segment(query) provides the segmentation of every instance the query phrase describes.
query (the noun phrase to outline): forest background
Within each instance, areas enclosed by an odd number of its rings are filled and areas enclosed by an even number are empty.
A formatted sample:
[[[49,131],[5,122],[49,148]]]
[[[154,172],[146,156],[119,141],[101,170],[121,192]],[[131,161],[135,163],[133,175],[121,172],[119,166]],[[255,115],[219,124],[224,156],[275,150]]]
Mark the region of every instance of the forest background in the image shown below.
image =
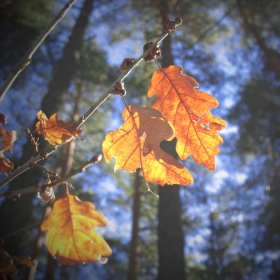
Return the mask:
[[[280,279],[280,172],[279,168],[280,104],[280,34],[279,23],[280,6],[277,0],[261,1],[238,0],[216,1],[161,0],[129,1],[78,0],[35,53],[31,64],[22,72],[8,92],[0,106],[1,113],[7,116],[7,129],[17,131],[19,137],[8,157],[15,163],[15,167],[22,165],[30,156],[33,150],[24,128],[35,129],[36,113],[41,109],[49,116],[56,112],[62,120],[76,119],[86,111],[89,105],[94,103],[121,73],[119,67],[125,57],[140,57],[145,43],[154,41],[161,33],[163,24],[168,18],[182,17],[183,24],[162,42],[162,57],[157,59],[165,67],[171,64],[182,66],[185,73],[195,78],[200,84],[199,90],[211,93],[221,104],[212,112],[227,121],[227,128],[220,133],[224,139],[220,154],[216,156],[216,171],[209,171],[194,163],[191,157],[184,163],[194,176],[194,184],[187,186],[163,187],[151,186],[153,192],[161,194],[159,199],[149,192],[140,173],[113,172],[113,163],[108,164],[103,160],[70,180],[74,187],[71,192],[83,200],[91,201],[109,222],[108,227],[97,229],[114,251],[106,264],[91,263],[84,265],[58,266],[42,243],[43,234],[38,228],[49,206],[37,198],[35,194],[24,195],[15,201],[9,198],[1,198],[0,217],[0,232],[1,246],[12,256],[31,255],[37,262],[34,279],[245,279]],[[1,84],[38,35],[62,8],[67,1],[32,0],[26,1],[15,0],[0,2],[0,47],[1,51],[0,72]],[[111,96],[93,115],[83,128],[83,135],[87,142],[74,141],[60,148],[43,162],[44,166],[57,173],[64,174],[101,152],[101,145],[107,131],[117,129],[121,123],[121,112],[124,107],[120,96]],[[124,80],[129,104],[149,106],[151,102],[146,96],[152,74],[158,68],[154,62],[143,62]],[[1,189],[1,193],[11,190],[25,188],[46,180],[46,174],[36,169],[31,169]],[[17,279],[31,279],[33,271],[20,266]],[[170,240],[162,246],[163,239]]]

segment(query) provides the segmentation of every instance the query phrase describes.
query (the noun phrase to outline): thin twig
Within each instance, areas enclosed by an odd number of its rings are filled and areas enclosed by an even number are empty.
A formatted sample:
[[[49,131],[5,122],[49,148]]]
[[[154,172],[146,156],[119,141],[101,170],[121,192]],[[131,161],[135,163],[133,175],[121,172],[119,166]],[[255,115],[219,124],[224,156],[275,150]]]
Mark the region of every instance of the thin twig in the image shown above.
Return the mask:
[[[64,7],[50,23],[43,31],[38,37],[23,57],[18,64],[10,73],[7,79],[0,89],[0,103],[1,103],[5,96],[7,92],[17,77],[24,68],[30,64],[32,60],[32,56],[42,43],[44,40],[48,35],[63,18],[64,18],[68,11],[76,1],[77,0],[70,0]]]
[[[122,72],[122,73],[117,79],[111,86],[99,99],[96,103],[91,106],[88,110],[81,118],[79,124],[78,128],[79,127],[99,108],[109,97],[114,89],[116,83],[123,81],[130,73],[133,69],[134,70],[143,59],[145,57],[150,54],[149,53],[150,49],[149,49],[141,55],[132,65]],[[168,36],[170,34],[166,33],[168,34],[163,34],[156,40],[155,44],[158,44],[164,40],[164,38]]]
[[[0,181],[0,188],[1,188],[6,184],[11,181],[18,176],[24,172],[31,168],[31,163],[35,163],[46,158],[47,158],[47,156],[53,152],[56,148],[52,146],[50,146],[42,152],[35,156],[33,156],[25,163],[21,166],[17,168],[14,172],[11,173],[6,177]]]
[[[79,173],[83,172],[89,167],[93,164],[97,164],[101,159],[102,157],[103,156],[99,155],[98,156],[94,156],[90,161],[87,161],[80,166],[80,167],[73,169],[63,177],[61,178],[58,176],[56,176],[57,180],[56,180],[51,183],[47,183],[39,185],[35,185],[24,189],[21,189],[13,191],[9,191],[1,193],[0,192],[0,197],[5,197],[14,198],[19,197],[22,195],[38,192],[46,187],[56,187],[61,184],[65,182],[71,177]],[[31,164],[29,161],[29,165],[34,165],[34,162],[31,161]],[[38,167],[40,166],[35,164],[37,168]],[[42,168],[42,166],[39,167]]]
[[[57,179],[61,179],[61,177],[57,174],[54,172],[53,172],[44,166],[36,163],[35,162],[31,162],[30,165],[33,169],[35,167],[40,169],[46,172],[49,178],[49,175],[51,175],[55,177]]]

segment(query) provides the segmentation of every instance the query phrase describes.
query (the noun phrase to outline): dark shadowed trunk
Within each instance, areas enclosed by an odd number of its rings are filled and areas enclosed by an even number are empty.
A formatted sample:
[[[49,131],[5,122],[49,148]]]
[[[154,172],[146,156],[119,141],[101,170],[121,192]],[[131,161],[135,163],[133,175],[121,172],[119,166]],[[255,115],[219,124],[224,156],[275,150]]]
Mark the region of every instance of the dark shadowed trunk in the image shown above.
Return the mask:
[[[159,186],[159,195],[158,218],[158,247],[159,263],[158,280],[181,280],[186,279],[184,253],[184,238],[182,229],[181,212],[182,212],[179,191],[180,187],[177,185],[170,186],[166,185],[163,187]],[[171,51],[171,36],[169,36],[163,41],[162,48],[162,67],[167,67],[174,63]],[[159,6],[162,20],[163,23],[167,21],[170,15],[166,0],[161,1]],[[175,149],[176,140],[174,141],[162,143],[161,147],[166,151],[175,157],[177,157]]]
[[[141,194],[141,185],[142,179],[140,175],[140,170],[139,168],[136,172],[134,182],[134,187],[133,206],[133,210],[132,231],[132,235],[130,245],[129,266],[127,279],[130,280],[137,280],[138,278],[138,270],[139,248],[139,228],[140,212],[140,208],[141,200],[140,202]]]
[[[42,102],[41,109],[48,117],[52,114],[58,112],[63,103],[63,100],[74,74],[76,61],[81,51],[85,32],[93,6],[94,0],[85,0],[85,1],[68,42],[65,47],[62,57],[55,68],[53,77],[51,83],[50,81],[49,89]],[[11,199],[5,199],[0,209],[0,238],[6,235],[17,231],[25,227],[28,223],[32,214],[32,200],[34,199],[34,195],[25,195],[13,202]],[[10,184],[10,189],[12,190],[29,187],[39,182],[41,172],[33,168],[14,179]],[[19,234],[15,235],[5,239],[3,248],[8,251],[12,256],[19,255],[22,236]],[[23,154],[19,166],[26,162],[31,156],[33,152],[33,148],[30,144],[26,144],[23,149]]]

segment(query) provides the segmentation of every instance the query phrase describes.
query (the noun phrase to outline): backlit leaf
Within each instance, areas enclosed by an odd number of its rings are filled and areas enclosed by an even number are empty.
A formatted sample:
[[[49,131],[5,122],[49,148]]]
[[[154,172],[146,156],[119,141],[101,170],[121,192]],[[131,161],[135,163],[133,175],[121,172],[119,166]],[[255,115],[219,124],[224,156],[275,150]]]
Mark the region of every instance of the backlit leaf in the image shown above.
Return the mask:
[[[122,116],[124,123],[118,130],[108,132],[102,146],[105,159],[108,163],[112,157],[116,158],[115,171],[120,168],[126,171],[134,172],[138,168],[142,168],[142,172],[144,177],[147,182],[153,182],[161,185],[168,184],[177,184],[186,185],[192,183],[193,179],[189,171],[178,162],[175,158],[163,151],[160,147],[161,140],[171,140],[174,136],[174,131],[170,123],[163,118],[160,112],[151,108],[140,108],[136,106],[130,106],[124,109]]]
[[[46,240],[46,246],[52,256],[58,256],[59,265],[66,265],[76,263],[98,262],[105,263],[112,252],[105,240],[92,228],[107,225],[107,220],[98,212],[94,210],[94,205],[89,202],[79,200],[75,195],[67,195],[66,197],[56,200],[53,206],[53,210],[44,220],[41,225],[41,231],[47,231]]]
[[[38,117],[39,122],[36,123],[36,132],[41,135],[42,135],[44,139],[48,141],[51,145],[56,146],[67,143],[73,139],[73,137],[78,137],[78,135],[82,132],[82,128],[78,128],[78,124],[79,123],[71,121],[67,122],[60,121],[62,120],[57,120],[57,116],[58,115],[54,114],[48,119],[44,113],[40,110],[37,114],[37,119]]]
[[[185,160],[188,155],[192,155],[197,164],[202,163],[204,166],[212,170],[215,169],[215,155],[219,153],[218,146],[222,144],[224,139],[216,132],[226,127],[226,122],[219,118],[214,117],[209,110],[218,106],[218,102],[212,95],[194,89],[199,86],[195,79],[187,75],[183,74],[183,69],[178,66],[171,66],[167,68],[157,70],[153,75],[148,92],[149,97],[156,95],[157,97],[152,107],[160,111],[165,118],[174,126],[176,132],[175,136],[177,139],[176,150],[181,159]]]

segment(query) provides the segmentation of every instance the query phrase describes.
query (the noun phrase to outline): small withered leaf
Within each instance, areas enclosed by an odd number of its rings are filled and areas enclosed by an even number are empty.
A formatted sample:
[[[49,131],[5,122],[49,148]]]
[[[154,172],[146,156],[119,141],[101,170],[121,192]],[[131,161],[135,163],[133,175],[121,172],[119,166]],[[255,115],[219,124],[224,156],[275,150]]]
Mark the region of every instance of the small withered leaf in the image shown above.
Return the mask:
[[[5,129],[4,130],[0,124],[0,138],[2,138],[2,140],[0,142],[1,143],[0,147],[0,151],[5,151],[11,149],[13,147],[14,143],[18,138],[16,131],[11,131],[7,132]]]
[[[14,263],[12,258],[7,251],[4,251],[1,247],[0,250],[0,275],[3,274],[8,276],[9,277],[13,278],[17,276],[18,271]]]
[[[9,174],[14,167],[14,163],[4,156],[3,152],[0,151],[0,172],[4,172]]]
[[[73,139],[74,137],[78,137],[81,134],[82,130],[81,128],[78,128],[78,123],[73,121],[66,122],[59,120],[57,120],[57,116],[58,115],[54,114],[48,119],[41,109],[37,114],[37,119],[38,117],[39,122],[36,123],[36,132],[41,135],[42,135],[44,139],[50,143],[51,145],[56,146],[61,145],[67,143]]]

